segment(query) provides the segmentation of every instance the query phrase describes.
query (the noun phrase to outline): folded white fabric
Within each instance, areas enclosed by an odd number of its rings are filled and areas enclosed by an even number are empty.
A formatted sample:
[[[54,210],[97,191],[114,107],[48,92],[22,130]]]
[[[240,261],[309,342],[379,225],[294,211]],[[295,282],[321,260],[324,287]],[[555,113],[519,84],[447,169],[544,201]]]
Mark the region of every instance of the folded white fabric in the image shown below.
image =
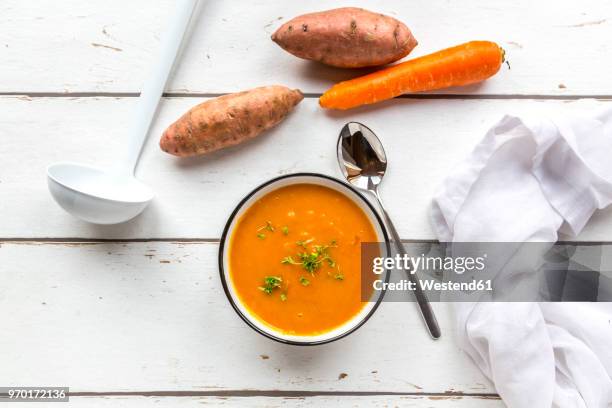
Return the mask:
[[[434,199],[432,209],[432,224],[441,242],[524,242],[533,241],[556,242],[559,232],[572,235],[578,234],[596,210],[603,208],[612,202],[612,110],[599,110],[593,102],[583,102],[577,110],[583,114],[574,116],[563,113],[546,119],[506,116],[490,130],[468,158],[446,179]],[[455,303],[460,345],[491,380],[509,408],[588,407],[612,407],[612,303],[487,303]]]

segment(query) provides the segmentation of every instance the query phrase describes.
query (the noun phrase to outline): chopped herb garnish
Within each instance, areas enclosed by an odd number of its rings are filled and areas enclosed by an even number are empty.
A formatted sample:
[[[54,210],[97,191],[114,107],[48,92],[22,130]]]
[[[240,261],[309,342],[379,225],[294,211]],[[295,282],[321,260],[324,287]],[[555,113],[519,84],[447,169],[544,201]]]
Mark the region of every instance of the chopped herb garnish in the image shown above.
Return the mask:
[[[262,230],[266,230],[270,232],[274,232],[275,230],[274,226],[272,225],[271,221],[266,221],[266,224],[262,226],[257,229],[257,232],[261,232]]]
[[[285,293],[281,293],[280,296],[281,301],[283,301],[283,302],[287,300],[287,295]]]
[[[307,253],[300,253],[299,255],[301,262],[302,267],[312,275],[320,266],[321,261],[319,260],[319,256],[316,251],[309,254]]]
[[[264,278],[264,282],[268,285],[270,285],[274,287],[279,287],[281,282],[282,282],[282,278],[280,277],[272,276],[268,276]]]
[[[284,258],[281,261],[282,264],[289,264],[294,265],[299,264],[294,260],[292,256],[288,256]]]
[[[342,281],[343,279],[344,281],[344,275],[340,273],[339,273],[334,276],[334,279]]]
[[[299,280],[302,285],[304,286],[308,286],[310,283],[310,281],[306,278],[302,276],[301,276]]]
[[[266,235],[263,233],[258,233],[257,235],[257,239],[258,238],[262,240],[266,238]]]
[[[289,231],[288,227],[287,226],[283,226],[282,229],[282,233],[286,236],[288,235]]]
[[[311,252],[302,252],[297,255],[300,262],[298,262],[291,256],[286,257],[281,260],[281,264],[297,265],[301,265],[304,270],[313,275],[316,270],[320,268],[321,264],[325,261],[330,267],[334,268],[336,264],[329,254],[329,248],[337,246],[333,240],[329,245],[314,245]],[[312,239],[305,241],[297,241],[296,244],[306,249],[306,244],[312,242]]]
[[[296,245],[304,248],[305,250],[306,248],[306,246],[313,241],[312,237],[311,239],[305,240],[306,241],[302,240],[296,241]]]
[[[264,286],[262,286],[258,287],[258,289],[269,295],[271,295],[273,290],[280,287],[281,285],[282,279],[281,277],[273,276],[266,276],[264,279]]]

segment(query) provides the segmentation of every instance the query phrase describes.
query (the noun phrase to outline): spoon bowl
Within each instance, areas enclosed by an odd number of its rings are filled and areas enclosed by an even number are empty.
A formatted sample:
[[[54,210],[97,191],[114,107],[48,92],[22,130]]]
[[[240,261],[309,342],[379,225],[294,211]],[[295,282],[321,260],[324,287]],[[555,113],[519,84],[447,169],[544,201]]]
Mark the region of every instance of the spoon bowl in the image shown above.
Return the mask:
[[[387,159],[383,145],[373,131],[363,124],[356,122],[349,122],[342,129],[339,137],[337,154],[341,170],[348,182],[361,189],[368,190],[370,185],[379,185],[387,169]]]
[[[76,163],[60,162],[47,167],[47,177],[49,190],[56,201],[64,210],[82,220],[97,224],[114,224],[128,221],[142,212],[154,197],[153,190],[133,177],[127,177],[122,174],[108,172],[95,167]]]

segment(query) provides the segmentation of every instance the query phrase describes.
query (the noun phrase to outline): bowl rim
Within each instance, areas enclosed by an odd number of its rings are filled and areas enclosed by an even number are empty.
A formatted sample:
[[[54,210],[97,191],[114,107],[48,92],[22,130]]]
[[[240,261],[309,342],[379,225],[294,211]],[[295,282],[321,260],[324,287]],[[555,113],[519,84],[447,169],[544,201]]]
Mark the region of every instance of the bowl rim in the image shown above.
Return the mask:
[[[259,185],[243,197],[234,208],[225,225],[221,236],[218,257],[219,272],[224,292],[229,302],[236,313],[247,325],[260,334],[279,343],[302,346],[312,346],[330,343],[345,337],[354,332],[361,327],[369,320],[380,305],[385,295],[386,290],[382,290],[380,295],[371,309],[357,324],[348,330],[333,337],[326,339],[314,341],[296,341],[276,336],[263,330],[253,323],[250,318],[242,313],[231,294],[225,275],[224,260],[224,255],[230,227],[238,213],[249,199],[262,189],[279,181],[290,178],[307,177],[321,178],[337,184],[351,191],[370,209],[381,229],[384,240],[384,244],[389,255],[390,251],[390,243],[387,229],[379,213],[360,191],[351,185],[339,179],[321,173],[305,172],[298,172],[275,177]],[[385,268],[385,282],[389,282],[390,276],[389,271]]]

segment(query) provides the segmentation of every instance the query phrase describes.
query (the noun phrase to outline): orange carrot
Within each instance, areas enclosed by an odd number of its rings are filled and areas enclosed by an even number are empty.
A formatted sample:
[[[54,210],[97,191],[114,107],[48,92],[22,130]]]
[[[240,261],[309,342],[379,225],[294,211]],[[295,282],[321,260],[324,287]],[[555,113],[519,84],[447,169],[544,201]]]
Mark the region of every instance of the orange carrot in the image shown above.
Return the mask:
[[[322,107],[333,109],[346,109],[390,99],[405,93],[426,91],[440,89],[455,86],[462,86],[482,81],[496,74],[504,60],[504,50],[493,42],[485,41],[473,41],[404,62],[373,73],[336,84],[322,95],[319,101]]]

